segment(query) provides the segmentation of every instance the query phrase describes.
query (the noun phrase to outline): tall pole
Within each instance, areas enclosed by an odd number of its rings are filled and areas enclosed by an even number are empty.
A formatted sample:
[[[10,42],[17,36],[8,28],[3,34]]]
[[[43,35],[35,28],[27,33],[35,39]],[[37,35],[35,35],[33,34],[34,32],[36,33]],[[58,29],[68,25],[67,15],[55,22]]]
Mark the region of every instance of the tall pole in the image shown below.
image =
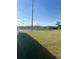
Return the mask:
[[[34,0],[32,0],[32,21],[31,32],[33,29],[33,25],[34,13]]]

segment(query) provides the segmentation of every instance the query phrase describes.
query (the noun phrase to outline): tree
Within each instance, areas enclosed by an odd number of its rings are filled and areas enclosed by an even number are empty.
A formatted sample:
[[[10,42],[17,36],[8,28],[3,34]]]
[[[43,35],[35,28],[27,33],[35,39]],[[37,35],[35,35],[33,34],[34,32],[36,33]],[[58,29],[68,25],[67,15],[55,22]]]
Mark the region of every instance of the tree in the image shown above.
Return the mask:
[[[59,30],[60,28],[61,30],[61,25],[60,21],[57,21],[57,24],[56,24]]]

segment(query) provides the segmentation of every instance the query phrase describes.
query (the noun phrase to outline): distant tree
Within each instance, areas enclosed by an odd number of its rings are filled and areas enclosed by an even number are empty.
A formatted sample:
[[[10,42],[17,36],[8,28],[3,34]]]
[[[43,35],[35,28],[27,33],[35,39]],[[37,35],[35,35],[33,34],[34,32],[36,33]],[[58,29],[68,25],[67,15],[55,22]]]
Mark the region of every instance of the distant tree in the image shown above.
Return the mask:
[[[57,24],[56,24],[59,30],[60,28],[61,30],[61,25],[60,21],[57,21]]]

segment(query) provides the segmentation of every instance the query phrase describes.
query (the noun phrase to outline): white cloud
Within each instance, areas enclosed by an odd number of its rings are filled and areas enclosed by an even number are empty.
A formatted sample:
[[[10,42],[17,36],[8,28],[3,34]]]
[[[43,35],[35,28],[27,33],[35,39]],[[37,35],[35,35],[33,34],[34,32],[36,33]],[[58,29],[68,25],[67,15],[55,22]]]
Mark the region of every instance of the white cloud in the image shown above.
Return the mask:
[[[36,22],[38,21],[34,21],[34,25],[33,23],[34,27],[35,25],[40,26],[56,26],[57,21],[55,21],[45,22],[45,23],[41,21]],[[23,18],[25,19],[17,19],[17,26],[31,26],[31,19],[29,19]]]
[[[23,18],[25,19],[17,19],[17,26],[30,26],[31,24],[31,20],[29,19]]]

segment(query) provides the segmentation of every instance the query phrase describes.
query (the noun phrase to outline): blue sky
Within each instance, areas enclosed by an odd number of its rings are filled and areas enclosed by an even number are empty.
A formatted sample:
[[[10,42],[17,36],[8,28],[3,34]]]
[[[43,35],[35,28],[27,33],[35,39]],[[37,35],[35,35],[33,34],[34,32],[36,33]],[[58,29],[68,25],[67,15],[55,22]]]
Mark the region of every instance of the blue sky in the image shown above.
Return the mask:
[[[57,21],[60,21],[61,17],[61,0],[34,0],[34,25],[42,25],[47,26],[45,25],[50,26],[51,26],[55,25]],[[25,25],[30,26],[31,24],[31,19],[32,11],[31,13],[32,7],[32,0],[17,0],[17,13],[18,25],[20,26],[21,25]]]

